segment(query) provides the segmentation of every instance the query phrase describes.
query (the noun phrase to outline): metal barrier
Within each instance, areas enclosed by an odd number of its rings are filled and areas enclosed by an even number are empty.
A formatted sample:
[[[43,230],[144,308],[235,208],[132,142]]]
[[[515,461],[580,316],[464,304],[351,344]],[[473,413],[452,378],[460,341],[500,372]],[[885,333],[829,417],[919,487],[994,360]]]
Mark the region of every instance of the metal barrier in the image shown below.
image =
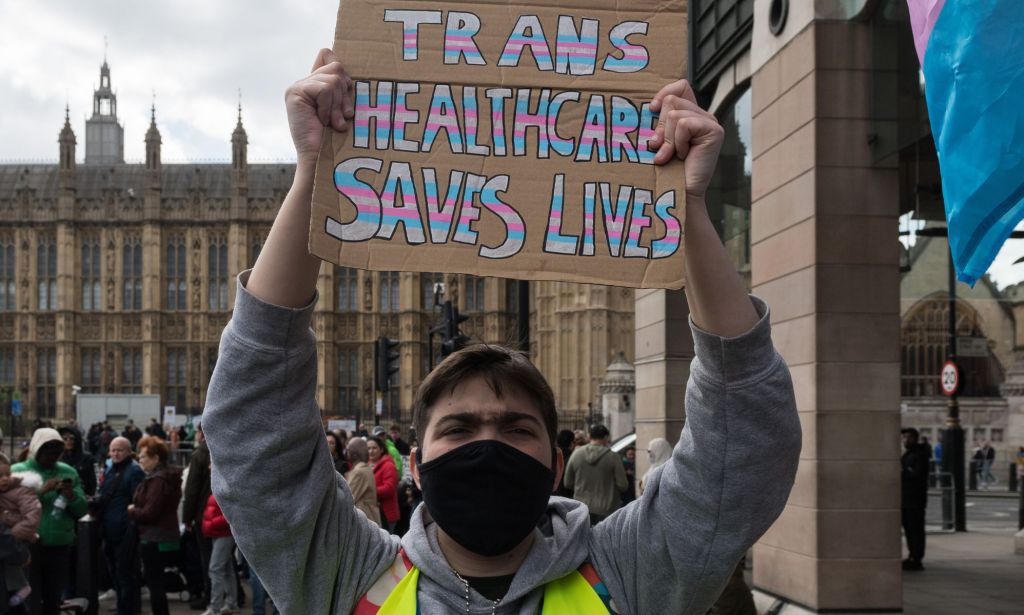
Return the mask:
[[[191,457],[194,451],[191,447],[187,448],[180,447],[170,452],[170,464],[177,467],[184,468],[188,466]]]

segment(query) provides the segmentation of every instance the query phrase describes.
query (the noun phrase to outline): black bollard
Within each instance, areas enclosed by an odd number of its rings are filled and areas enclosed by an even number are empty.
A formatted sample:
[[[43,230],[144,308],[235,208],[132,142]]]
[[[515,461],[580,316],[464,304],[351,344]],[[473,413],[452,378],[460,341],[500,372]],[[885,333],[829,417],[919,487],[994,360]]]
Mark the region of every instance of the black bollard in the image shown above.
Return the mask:
[[[968,488],[970,491],[974,491],[978,490],[978,473],[980,469],[978,462],[971,460],[969,466],[969,471]]]
[[[1024,488],[1019,490],[1020,497],[1019,495],[1018,525],[1018,530],[1024,530]]]
[[[1011,462],[1009,465],[1008,481],[1007,482],[1009,492],[1015,492],[1018,490],[1017,465],[1015,462]]]
[[[77,522],[78,542],[75,553],[77,572],[74,593],[76,598],[86,598],[88,605],[85,611],[86,615],[98,615],[98,581],[96,572],[101,564],[99,552],[100,546],[99,523],[87,514]]]

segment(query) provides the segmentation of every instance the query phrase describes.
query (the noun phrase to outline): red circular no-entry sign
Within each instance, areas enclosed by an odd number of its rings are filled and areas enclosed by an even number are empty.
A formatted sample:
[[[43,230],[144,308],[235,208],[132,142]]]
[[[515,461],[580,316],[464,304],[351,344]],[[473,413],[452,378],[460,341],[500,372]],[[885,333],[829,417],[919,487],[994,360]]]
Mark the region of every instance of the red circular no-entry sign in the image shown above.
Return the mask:
[[[958,391],[959,385],[959,372],[956,364],[952,361],[946,361],[943,365],[940,381],[942,393],[948,396],[952,396]]]

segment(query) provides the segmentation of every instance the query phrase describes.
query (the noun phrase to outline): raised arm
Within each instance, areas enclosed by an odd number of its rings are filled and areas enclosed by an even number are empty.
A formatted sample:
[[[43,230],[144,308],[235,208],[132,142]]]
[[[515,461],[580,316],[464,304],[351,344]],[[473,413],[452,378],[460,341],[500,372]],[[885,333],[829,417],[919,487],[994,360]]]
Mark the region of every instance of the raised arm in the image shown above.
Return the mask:
[[[685,160],[686,188],[686,205],[684,229],[684,250],[687,300],[694,324],[710,333],[726,337],[735,337],[750,330],[759,319],[741,280],[708,216],[705,198],[707,188],[714,171],[725,132],[713,114],[701,109],[688,82],[681,80],[664,87],[651,102],[652,111],[659,112],[661,120],[651,145],[658,148],[654,162],[661,165],[675,156]]]
[[[592,560],[622,612],[704,614],[714,601],[741,556],[766,530],[782,510],[795,477],[800,445],[800,429],[789,371],[772,345],[767,305],[747,294],[709,219],[703,198],[725,134],[714,116],[698,108],[689,85],[682,80],[664,88],[652,105],[661,112],[662,123],[653,146],[659,148],[654,161],[662,164],[675,155],[685,160],[687,203],[685,227],[686,291],[696,349],[685,397],[686,423],[670,461],[646,476],[643,496],[595,527],[590,549]]]
[[[316,162],[327,125],[341,132],[348,129],[348,120],[354,116],[351,95],[352,82],[331,49],[322,49],[315,60],[312,74],[289,87],[285,97],[290,129],[297,153],[296,175],[291,189],[285,199],[250,276],[247,288],[252,295],[270,304],[288,308],[302,308],[313,299],[321,261],[308,253],[310,210]]]
[[[329,49],[319,53],[312,75],[290,87],[285,100],[298,156],[296,176],[253,271],[241,274],[233,316],[223,333],[217,364],[210,385],[203,422],[211,458],[213,491],[233,529],[239,547],[260,576],[281,612],[317,615],[350,613],[361,593],[395,560],[399,541],[354,511],[352,496],[343,478],[334,471],[315,397],[317,373],[316,341],[310,328],[319,262],[307,252],[313,168],[326,124],[343,130],[350,83]]]

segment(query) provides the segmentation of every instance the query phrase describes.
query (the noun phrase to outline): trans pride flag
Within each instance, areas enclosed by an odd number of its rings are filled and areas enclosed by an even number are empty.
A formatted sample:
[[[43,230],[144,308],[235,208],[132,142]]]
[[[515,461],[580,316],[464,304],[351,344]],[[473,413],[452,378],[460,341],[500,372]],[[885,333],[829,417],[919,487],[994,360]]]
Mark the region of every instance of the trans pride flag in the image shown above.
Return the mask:
[[[916,47],[922,65],[931,126],[939,157],[951,251],[959,279],[973,285],[987,270],[1007,237],[1024,217],[1024,0],[908,0]]]

